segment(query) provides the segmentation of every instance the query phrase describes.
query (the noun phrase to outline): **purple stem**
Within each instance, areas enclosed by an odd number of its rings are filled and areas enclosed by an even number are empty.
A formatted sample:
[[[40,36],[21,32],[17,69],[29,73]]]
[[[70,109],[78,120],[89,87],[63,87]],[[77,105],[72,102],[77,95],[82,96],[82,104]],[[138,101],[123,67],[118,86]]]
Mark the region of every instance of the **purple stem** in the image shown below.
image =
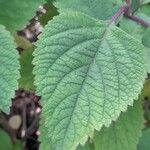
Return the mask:
[[[146,28],[150,27],[150,23],[149,23],[142,19],[134,15],[127,15],[125,16],[132,20],[140,24]]]
[[[128,13],[129,7],[129,6],[130,5],[127,4],[123,5],[113,17],[112,16],[111,23],[115,22],[113,23],[117,23],[116,22],[120,16],[124,15],[127,11]]]

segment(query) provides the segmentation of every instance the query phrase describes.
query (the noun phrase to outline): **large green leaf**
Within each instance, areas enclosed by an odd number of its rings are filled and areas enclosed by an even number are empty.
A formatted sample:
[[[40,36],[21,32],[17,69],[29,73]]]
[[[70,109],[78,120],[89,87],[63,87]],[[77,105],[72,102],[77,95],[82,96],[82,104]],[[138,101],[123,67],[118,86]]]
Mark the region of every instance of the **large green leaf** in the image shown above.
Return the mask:
[[[7,112],[9,111],[9,107],[11,102],[11,99],[14,95],[14,93],[18,86],[17,80],[19,77],[19,70],[18,70],[20,67],[18,59],[19,58],[19,54],[17,53],[16,46],[14,42],[12,37],[10,36],[9,32],[4,29],[4,27],[0,25],[0,110]]]
[[[142,138],[141,136],[140,141],[137,147],[137,150],[149,150],[150,148],[150,129],[146,129],[148,130],[144,130],[143,133]]]
[[[145,50],[141,43],[117,27],[112,24],[110,25],[104,22],[96,20],[81,13],[75,13],[71,12],[62,14],[49,22],[37,43],[37,48],[34,53],[35,58],[33,62],[35,66],[34,70],[35,78],[35,84],[37,87],[37,93],[42,96],[42,102],[43,108],[41,126],[41,140],[47,142],[47,145],[51,145],[53,150],[57,149],[65,150],[67,149],[74,150],[79,143],[84,144],[88,136],[93,136],[94,129],[100,130],[103,125],[109,126],[112,120],[116,120],[118,117],[121,111],[126,111],[128,105],[133,105],[133,99],[137,97],[143,85],[144,80],[146,76]],[[46,144],[41,144],[41,148],[46,149],[44,148]]]
[[[28,21],[35,15],[35,11],[39,8],[38,7],[44,3],[44,0],[0,0],[0,24],[2,24],[6,26],[7,28],[8,29],[12,31],[13,30],[18,30],[22,28],[23,28],[24,25],[28,24]]]
[[[112,123],[109,128],[103,127],[101,131],[100,132],[96,132],[96,134],[94,138],[95,148],[95,150],[136,150],[136,146],[137,146],[143,125],[144,118],[143,120],[143,118],[142,105],[140,100],[138,100],[133,106],[135,107],[130,107],[127,112],[121,114],[118,120],[117,121]]]
[[[110,19],[115,13],[118,10],[122,3],[122,0],[55,0],[57,1],[53,4],[59,9],[60,13],[62,11],[74,10],[72,11],[79,11],[89,15],[95,18],[97,18],[103,20]]]

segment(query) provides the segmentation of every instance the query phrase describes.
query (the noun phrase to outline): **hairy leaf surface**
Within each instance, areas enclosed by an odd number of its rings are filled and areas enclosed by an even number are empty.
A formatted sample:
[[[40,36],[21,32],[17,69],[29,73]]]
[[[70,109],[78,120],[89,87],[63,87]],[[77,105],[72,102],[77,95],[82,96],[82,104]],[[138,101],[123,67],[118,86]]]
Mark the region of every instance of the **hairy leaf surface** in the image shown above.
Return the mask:
[[[100,132],[96,132],[96,134],[94,138],[95,148],[95,150],[136,150],[136,147],[138,143],[140,135],[141,135],[141,130],[143,126],[143,120],[144,122],[143,115],[141,100],[139,100],[135,102],[134,107],[130,107],[127,112],[122,113],[117,121],[112,123],[109,128],[103,127]]]
[[[18,70],[20,66],[19,65],[18,56],[19,58],[18,52],[17,54],[16,46],[14,42],[12,37],[10,36],[9,32],[5,30],[3,26],[0,25],[0,110],[4,110],[2,111],[7,112],[9,111],[9,108],[11,101],[12,96],[13,98],[14,92],[17,88],[18,84],[17,85],[17,80],[19,77],[19,70]]]
[[[40,5],[44,4],[44,0],[0,0],[0,24],[2,24],[6,26],[7,28],[8,29],[12,31],[14,30],[18,30],[22,28],[23,28],[24,25],[27,25],[29,20],[34,16],[36,11]]]
[[[53,4],[59,9],[60,13],[62,11],[74,10],[72,11],[79,11],[86,14],[91,16],[95,18],[97,18],[103,20],[110,19],[119,8],[121,6],[122,2],[121,0],[55,0],[57,1]]]
[[[110,25],[102,21],[98,21],[81,13],[75,13],[71,12],[62,14],[49,22],[39,40],[37,43],[37,48],[34,54],[35,57],[33,62],[35,66],[34,70],[35,78],[35,84],[37,87],[38,94],[42,96],[42,101],[43,109],[41,125],[41,140],[50,139],[49,142],[53,150],[67,150],[65,149],[74,150],[79,143],[84,144],[88,136],[93,136],[94,129],[100,130],[103,125],[109,126],[112,120],[116,120],[121,111],[126,111],[128,105],[133,105],[133,99],[137,97],[142,87],[146,73],[145,54],[145,50],[141,43],[117,27],[112,24]]]

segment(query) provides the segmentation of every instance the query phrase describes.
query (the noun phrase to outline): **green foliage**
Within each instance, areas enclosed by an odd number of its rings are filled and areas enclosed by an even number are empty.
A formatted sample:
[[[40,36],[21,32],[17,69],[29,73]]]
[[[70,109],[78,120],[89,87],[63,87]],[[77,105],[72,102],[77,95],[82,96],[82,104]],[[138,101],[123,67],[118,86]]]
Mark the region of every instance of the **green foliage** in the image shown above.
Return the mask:
[[[6,132],[1,129],[0,130],[0,149],[3,150],[12,150],[13,149],[12,142],[9,136]]]
[[[150,73],[150,48],[147,48],[147,72]]]
[[[20,67],[19,62],[18,60],[19,56],[16,49],[16,45],[13,40],[13,39],[9,33],[10,32],[6,31],[4,27],[0,25],[0,92],[1,90],[0,99],[0,110],[4,110],[3,111],[8,113],[9,111],[9,107],[11,103],[11,99],[14,95],[14,91],[17,89],[18,85],[17,81],[20,76],[19,75],[19,69]]]
[[[17,142],[13,144],[12,141],[10,137],[4,130],[0,129],[0,149],[3,150],[23,150],[23,144],[19,141],[15,141]]]
[[[6,28],[12,31],[21,29],[26,25],[27,25],[29,20],[34,16],[37,9],[40,5],[44,4],[44,0],[0,0],[0,24],[2,24],[6,26]]]
[[[54,4],[58,9],[59,12],[71,10],[75,11],[79,11],[86,14],[91,16],[95,18],[97,18],[103,20],[110,19],[114,13],[118,10],[122,3],[122,0],[109,0],[109,2],[106,2],[106,0],[93,0],[95,1],[89,0],[55,0],[56,2]]]
[[[141,41],[146,31],[146,30],[147,29],[133,21],[126,18],[124,18],[120,21],[119,25],[120,23],[120,28],[137,39]]]
[[[150,48],[150,29],[149,27],[143,37],[142,41],[143,45],[149,48]]]
[[[138,144],[139,138],[141,134],[141,130],[143,126],[143,115],[141,103],[141,100],[137,100],[133,106],[134,107],[129,107],[128,111],[124,113],[122,113],[117,121],[112,123],[109,128],[103,127],[101,131],[100,132],[96,132],[96,134],[94,138],[95,148],[95,150],[136,150],[136,145]],[[141,150],[143,150],[142,148]]]
[[[50,20],[55,16],[58,15],[57,9],[56,9],[52,3],[48,3],[50,4],[46,6],[46,10],[47,10],[45,14],[39,17],[39,20],[42,25],[45,26],[48,22]]]
[[[140,7],[144,5],[145,5],[149,3],[150,3],[150,0],[132,0],[131,7],[133,13],[142,8]]]
[[[33,67],[32,62],[33,58],[32,54],[34,50],[33,46],[32,48],[27,49],[22,52],[20,57],[21,71],[20,69],[21,77],[19,81],[19,87],[24,89],[27,90],[34,90],[35,88],[33,83],[34,79],[34,77],[32,73]]]
[[[88,141],[85,146],[78,146],[77,150],[95,150],[94,145],[93,143],[90,143],[90,141]]]
[[[144,131],[139,144],[137,145],[143,125],[142,102],[139,100],[134,102],[138,97],[141,91],[148,71],[150,74],[150,28],[146,28],[150,22],[150,0],[131,0],[131,13],[126,11],[125,0],[23,0],[0,0],[0,30],[0,110],[8,113],[11,101],[15,91],[18,87],[27,90],[35,90],[35,86],[38,95],[43,97],[40,102],[42,106],[42,111],[40,125],[40,149],[43,150],[136,150],[149,150],[149,144],[147,140],[150,135],[149,129]],[[22,29],[34,15],[39,6],[43,5],[44,3],[48,3],[43,7],[48,11],[43,15],[38,17],[40,23],[45,26],[43,32],[39,37],[39,39],[35,45],[24,37],[18,36],[16,31]],[[20,142],[13,144],[10,138],[4,131],[0,130],[0,149],[9,150],[22,150],[24,145]],[[145,96],[150,97],[150,83],[147,79],[141,96],[143,100]],[[20,56],[20,60],[16,48],[18,47],[24,50]],[[143,113],[149,119],[149,113]],[[7,30],[11,31],[12,37]],[[126,18],[122,15],[126,13]],[[137,16],[128,16],[133,14]],[[140,16],[143,20],[137,18]],[[19,70],[21,74],[20,78]]]
[[[143,131],[143,134],[141,138],[140,137],[140,141],[138,145],[137,150],[149,150],[150,148],[150,129],[147,129]]]
[[[62,13],[59,17],[55,17],[45,28],[43,33],[40,37],[40,39],[37,43],[37,48],[34,54],[34,64],[35,84],[37,87],[38,94],[42,96],[42,101],[43,109],[41,125],[41,140],[46,142],[51,146],[53,150],[58,149],[65,150],[67,149],[74,150],[79,143],[84,144],[88,136],[92,137],[95,129],[100,130],[103,125],[109,126],[112,120],[116,120],[118,117],[121,111],[126,111],[128,105],[133,105],[133,99],[137,98],[146,76],[145,53],[145,49],[140,42],[112,24],[108,24],[102,21],[98,21],[88,16],[81,13],[70,12],[68,13]],[[41,144],[41,148],[44,149],[45,144]]]
[[[150,8],[149,4],[145,5],[144,5],[138,9],[136,13],[139,14],[137,13],[141,13],[146,16],[149,17],[150,17],[150,11],[149,6]],[[150,18],[148,18],[147,22],[148,20],[150,23]],[[143,19],[145,19],[144,17]]]
[[[150,3],[150,0],[141,0],[141,4],[145,4]]]

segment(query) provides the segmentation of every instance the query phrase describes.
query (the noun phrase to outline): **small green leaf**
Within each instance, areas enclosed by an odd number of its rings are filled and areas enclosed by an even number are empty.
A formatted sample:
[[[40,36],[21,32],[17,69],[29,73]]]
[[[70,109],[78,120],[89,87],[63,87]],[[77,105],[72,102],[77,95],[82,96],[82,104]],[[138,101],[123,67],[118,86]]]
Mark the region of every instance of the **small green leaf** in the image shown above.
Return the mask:
[[[8,113],[9,112],[9,108],[11,103],[11,99],[14,95],[15,91],[18,87],[18,85],[17,81],[19,78],[20,77],[19,72],[20,65],[19,64],[19,60],[18,62],[19,55],[16,49],[16,45],[13,40],[13,39],[10,35],[8,31],[6,31],[4,27],[0,25],[0,110],[4,110],[3,111]]]
[[[118,120],[117,121],[112,123],[109,128],[103,127],[101,131],[100,132],[96,132],[96,134],[94,138],[95,148],[95,150],[136,150],[136,147],[140,137],[144,119],[143,118],[143,114],[141,100],[137,100],[139,101],[136,101],[133,107],[129,107],[128,111],[121,114]]]
[[[95,129],[100,130],[103,125],[109,126],[112,120],[116,120],[120,114],[121,111],[126,111],[128,105],[132,105],[134,99],[136,99],[142,88],[146,75],[146,54],[144,46],[137,40],[114,25],[110,25],[102,21],[98,21],[88,16],[81,13],[70,12],[62,14],[50,21],[39,38],[40,40],[36,43],[37,48],[34,53],[34,64],[35,84],[37,87],[37,93],[43,97],[41,102],[43,107],[42,116],[40,141],[47,141],[53,150],[67,150],[65,149],[74,150],[79,144],[84,144],[89,136],[93,136]],[[41,144],[41,148],[44,149],[45,145]]]
[[[0,24],[1,24],[5,25],[7,29],[13,31],[18,30],[24,27],[24,25],[27,25],[29,20],[34,16],[36,11],[40,5],[44,4],[44,0],[0,0]]]
[[[146,129],[145,131],[144,129],[141,139],[140,137],[140,141],[137,147],[137,150],[149,150],[150,148],[150,129]]]
[[[120,7],[122,3],[122,0],[93,0],[95,1],[87,0],[55,0],[57,1],[53,4],[58,8],[58,11],[69,11],[67,10],[75,11],[79,11],[86,14],[98,19],[105,20],[110,19]]]
[[[32,54],[34,50],[33,46],[32,48],[24,50],[21,54],[20,59],[21,68],[20,73],[21,71],[21,77],[19,81],[19,87],[24,89],[27,90],[34,90],[35,88],[33,83],[34,81],[34,77],[32,73],[33,69],[33,65],[32,62],[33,58]]]

